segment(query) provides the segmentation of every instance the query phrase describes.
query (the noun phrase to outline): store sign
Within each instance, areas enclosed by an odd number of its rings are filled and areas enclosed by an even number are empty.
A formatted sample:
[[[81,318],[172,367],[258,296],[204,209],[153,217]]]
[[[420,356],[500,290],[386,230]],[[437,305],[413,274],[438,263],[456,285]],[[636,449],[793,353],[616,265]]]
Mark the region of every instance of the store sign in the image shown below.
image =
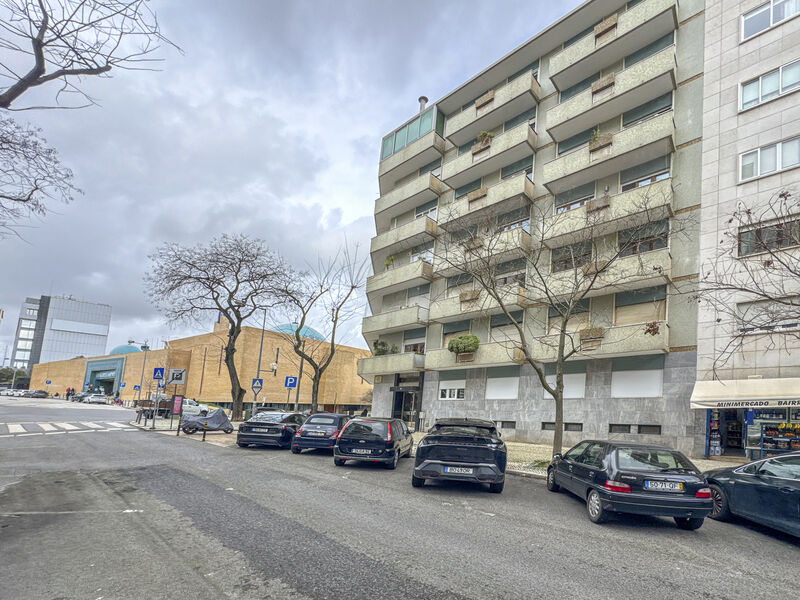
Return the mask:
[[[761,399],[755,400],[692,400],[691,405],[691,409],[741,409],[776,408],[800,407],[800,399]]]

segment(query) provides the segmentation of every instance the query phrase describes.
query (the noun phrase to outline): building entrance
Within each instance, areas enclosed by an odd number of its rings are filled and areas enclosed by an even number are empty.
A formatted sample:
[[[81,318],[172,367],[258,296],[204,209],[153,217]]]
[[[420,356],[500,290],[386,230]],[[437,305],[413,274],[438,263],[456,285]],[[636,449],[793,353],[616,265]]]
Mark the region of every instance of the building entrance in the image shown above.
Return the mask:
[[[711,409],[709,413],[709,441],[708,456],[745,456],[744,443],[745,409]]]

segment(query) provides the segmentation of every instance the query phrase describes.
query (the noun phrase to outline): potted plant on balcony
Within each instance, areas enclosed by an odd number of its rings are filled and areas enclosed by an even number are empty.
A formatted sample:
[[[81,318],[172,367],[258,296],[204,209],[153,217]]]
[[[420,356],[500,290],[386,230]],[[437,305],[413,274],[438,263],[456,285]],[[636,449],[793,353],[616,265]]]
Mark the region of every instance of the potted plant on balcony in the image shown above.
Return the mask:
[[[478,349],[480,342],[476,335],[466,334],[451,339],[448,344],[448,350],[456,355],[456,360],[459,362],[467,362],[472,360],[474,354]]]
[[[376,340],[373,344],[373,356],[380,356],[385,355],[389,352],[389,348],[388,344],[384,341],[380,340]]]
[[[481,151],[490,146],[494,135],[492,132],[486,131],[484,130],[479,133],[476,139],[476,144],[473,145],[471,149],[472,153],[475,154]]]
[[[392,255],[388,257],[384,263],[385,268],[387,271],[390,270],[393,264],[394,260],[394,256]]]

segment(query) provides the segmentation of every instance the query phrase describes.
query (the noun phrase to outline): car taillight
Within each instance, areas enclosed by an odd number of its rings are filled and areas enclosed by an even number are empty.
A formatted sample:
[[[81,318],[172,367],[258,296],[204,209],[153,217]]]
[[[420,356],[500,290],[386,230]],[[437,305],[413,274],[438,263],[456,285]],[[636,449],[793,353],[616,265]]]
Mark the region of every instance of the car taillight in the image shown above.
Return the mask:
[[[339,440],[347,427],[347,425],[346,425],[341,429],[343,430],[339,431],[337,436],[336,437],[337,440]]]
[[[706,487],[699,489],[696,492],[695,497],[698,498],[707,499],[711,498],[711,492],[710,488]]]
[[[392,431],[391,424],[392,423],[388,422],[386,423],[387,429],[387,436],[386,440],[388,444],[389,443],[393,442]]]
[[[604,488],[610,491],[627,493],[631,493],[631,489],[630,485],[625,483],[611,480],[607,480],[604,485]]]
[[[297,436],[303,437],[302,436],[302,427],[300,428],[298,428],[295,434]]]
[[[334,430],[331,434],[330,437],[333,438],[338,438],[339,432],[338,430]]]
[[[287,425],[282,425],[281,430],[284,431],[287,429],[286,426]]]

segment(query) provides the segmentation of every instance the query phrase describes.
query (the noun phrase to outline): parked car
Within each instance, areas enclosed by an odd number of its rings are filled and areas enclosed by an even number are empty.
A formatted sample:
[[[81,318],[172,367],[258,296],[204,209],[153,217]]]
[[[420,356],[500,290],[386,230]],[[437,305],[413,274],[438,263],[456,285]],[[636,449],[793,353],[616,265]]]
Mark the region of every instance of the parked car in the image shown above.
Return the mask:
[[[92,394],[86,396],[82,401],[89,404],[107,404],[107,396],[100,394]]]
[[[33,398],[48,398],[49,396],[48,392],[44,390],[29,390],[25,395],[26,397]]]
[[[268,445],[286,448],[290,447],[296,431],[305,422],[305,417],[297,412],[261,412],[253,416],[247,421],[239,425],[237,436],[237,444],[241,447],[252,445]]]
[[[395,469],[401,456],[409,457],[413,448],[413,439],[410,431],[400,419],[365,417],[358,417],[350,420],[341,431],[334,446],[334,465],[343,466],[347,460],[355,460],[367,462],[381,463],[390,469]]]
[[[705,479],[695,465],[680,452],[661,446],[616,442],[584,440],[562,455],[555,454],[547,472],[547,488],[556,493],[561,487],[586,501],[588,517],[594,523],[604,523],[611,513],[626,513],[673,517],[679,529],[697,530],[712,510],[711,494]]]
[[[321,448],[332,449],[335,445],[338,434],[350,419],[348,415],[332,413],[317,413],[310,416],[296,432],[292,442],[291,449],[292,453],[299,454],[304,449],[316,449]]]
[[[182,415],[195,415],[206,416],[209,411],[209,407],[205,404],[201,404],[192,399],[184,399],[181,406]]]
[[[734,515],[780,530],[800,538],[800,452],[794,452],[752,462],[742,466],[710,470],[704,473],[709,484],[713,506],[710,516],[714,519],[725,520]]]
[[[438,419],[417,447],[412,483],[413,487],[422,487],[427,479],[445,479],[488,483],[491,493],[501,493],[504,486],[507,457],[507,449],[494,422],[481,419]]]
[[[70,401],[75,402],[83,402],[86,397],[90,395],[89,393],[85,392],[81,392],[74,394],[70,399]]]

